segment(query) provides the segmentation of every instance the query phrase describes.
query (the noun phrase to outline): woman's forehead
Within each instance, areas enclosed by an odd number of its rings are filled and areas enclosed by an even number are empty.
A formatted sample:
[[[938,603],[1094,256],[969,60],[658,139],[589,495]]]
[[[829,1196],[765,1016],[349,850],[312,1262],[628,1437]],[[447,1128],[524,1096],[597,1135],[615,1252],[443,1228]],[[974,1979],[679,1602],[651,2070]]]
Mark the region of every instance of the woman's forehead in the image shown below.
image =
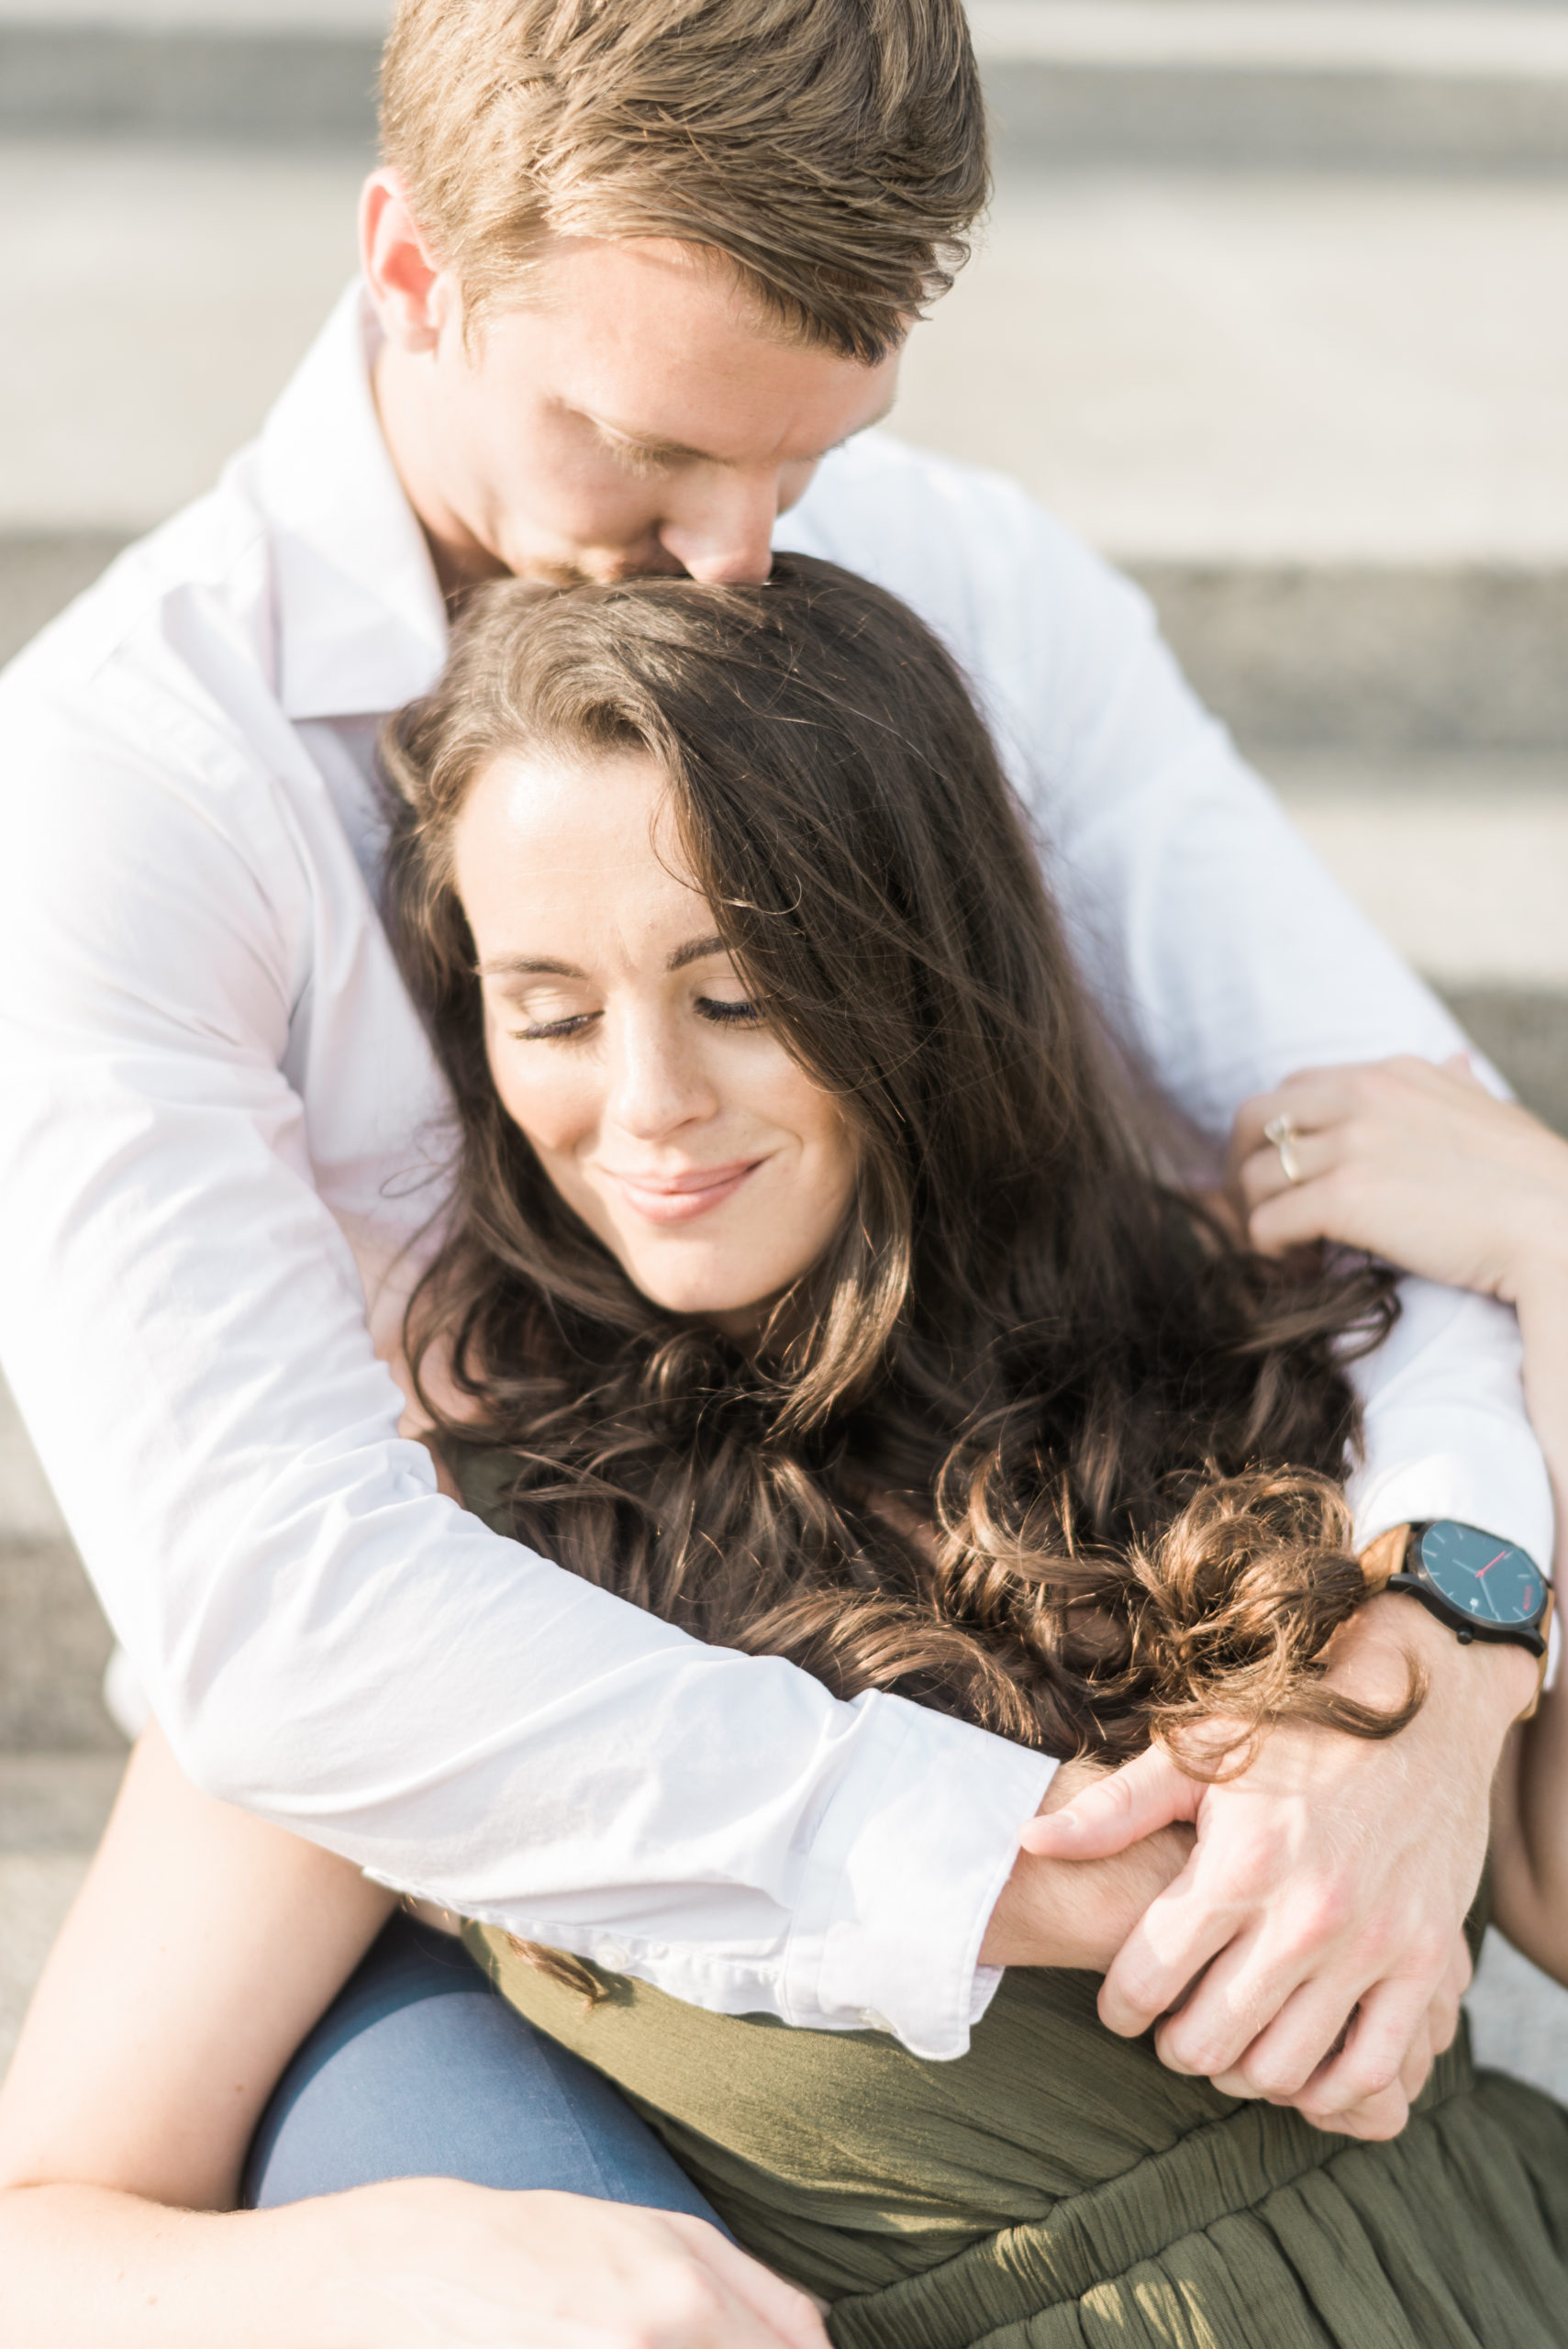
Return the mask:
[[[648,755],[617,751],[569,760],[549,753],[513,754],[493,760],[476,779],[453,832],[454,880],[484,960],[501,953],[547,955],[578,963],[599,950],[664,959],[673,949],[714,928],[705,895],[691,873],[665,775]]]

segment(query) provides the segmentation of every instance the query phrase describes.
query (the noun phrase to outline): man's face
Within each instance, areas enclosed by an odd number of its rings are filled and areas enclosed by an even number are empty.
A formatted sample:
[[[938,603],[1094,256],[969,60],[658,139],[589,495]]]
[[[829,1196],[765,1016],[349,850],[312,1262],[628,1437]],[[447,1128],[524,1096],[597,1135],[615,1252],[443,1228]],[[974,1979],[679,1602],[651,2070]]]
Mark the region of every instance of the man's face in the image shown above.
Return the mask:
[[[487,313],[465,344],[456,297],[434,306],[436,330],[424,351],[389,340],[378,372],[377,393],[394,454],[446,572],[457,580],[506,571],[554,582],[682,572],[708,582],[758,581],[767,576],[773,519],[801,495],[825,453],[887,412],[895,392],[897,354],[873,367],[783,339],[757,312],[721,258],[671,242],[574,240],[559,244],[530,284],[528,306]]]

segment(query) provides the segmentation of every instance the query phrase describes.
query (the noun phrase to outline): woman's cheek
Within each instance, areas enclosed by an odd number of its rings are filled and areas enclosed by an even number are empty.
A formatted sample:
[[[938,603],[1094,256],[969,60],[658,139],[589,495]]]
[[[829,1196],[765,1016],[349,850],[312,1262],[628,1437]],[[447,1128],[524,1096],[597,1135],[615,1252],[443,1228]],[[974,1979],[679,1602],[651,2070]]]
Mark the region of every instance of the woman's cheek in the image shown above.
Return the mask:
[[[593,1123],[591,1085],[584,1085],[581,1076],[562,1066],[549,1047],[535,1046],[515,1051],[498,1063],[493,1056],[492,1069],[501,1104],[514,1123],[539,1148],[554,1154],[569,1151]]]

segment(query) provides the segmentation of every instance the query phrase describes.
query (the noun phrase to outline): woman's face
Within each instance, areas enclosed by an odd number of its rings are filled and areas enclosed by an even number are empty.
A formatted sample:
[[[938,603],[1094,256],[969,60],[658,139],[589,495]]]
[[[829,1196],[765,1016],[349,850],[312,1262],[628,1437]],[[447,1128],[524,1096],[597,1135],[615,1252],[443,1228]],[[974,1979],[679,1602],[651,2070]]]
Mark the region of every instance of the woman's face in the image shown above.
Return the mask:
[[[816,1262],[838,1229],[853,1195],[857,1154],[834,1099],[800,1068],[752,1004],[716,932],[711,908],[688,871],[662,775],[650,758],[617,752],[566,763],[545,754],[496,758],[474,782],[454,830],[455,882],[474,938],[483,991],[490,1065],[500,1098],[563,1199],[614,1254],[637,1287],[666,1309],[701,1317],[743,1339],[758,1326],[761,1310]]]

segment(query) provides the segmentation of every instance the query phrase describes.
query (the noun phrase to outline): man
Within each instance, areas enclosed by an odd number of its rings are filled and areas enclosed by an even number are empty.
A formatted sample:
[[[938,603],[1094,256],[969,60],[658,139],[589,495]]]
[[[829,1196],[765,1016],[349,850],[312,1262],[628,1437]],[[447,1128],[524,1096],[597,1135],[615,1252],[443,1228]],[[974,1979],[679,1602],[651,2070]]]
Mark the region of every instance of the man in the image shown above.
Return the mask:
[[[829,555],[901,593],[946,637],[980,688],[1111,1018],[1216,1145],[1242,1099],[1305,1063],[1454,1050],[1454,1028],[1319,873],[1173,670],[1142,600],[1011,489],[880,438],[908,322],[945,285],[985,189],[979,91],[959,0],[402,0],[383,71],[384,155],[362,200],[363,271],[252,447],[210,495],[131,552],[14,667],[0,696],[10,764],[4,885],[5,1263],[0,1353],[106,1604],[178,1753],[198,1783],[347,1854],[388,1883],[646,1977],[690,2001],[825,2028],[886,2027],[928,2056],[961,2054],[998,1964],[1071,1962],[1080,1892],[1071,1860],[1019,1855],[1018,1829],[1048,1798],[1051,1764],[893,1697],[840,1704],[788,1665],[708,1650],[490,1534],[438,1495],[367,1325],[390,1347],[408,1259],[439,1207],[441,1090],[373,911],[382,829],[373,763],[378,722],[437,674],[450,598],[486,575],[764,577],[774,543]],[[1396,1747],[1281,1731],[1240,1780],[1206,1790],[1143,1767],[1127,1834],[1180,1813],[1199,1826],[1194,1865],[1132,1933],[1105,1991],[1113,2028],[1141,2031],[1204,1978],[1161,2035],[1166,2061],[1373,2134],[1396,2128],[1453,1994],[1496,1753],[1535,1676],[1521,1649],[1468,1647],[1392,1595],[1369,1604],[1337,1670],[1347,1689],[1380,1698],[1418,1661],[1430,1699]],[[1407,1283],[1401,1329],[1361,1378],[1369,1442],[1355,1490],[1361,1539],[1414,1518],[1459,1517],[1550,1554],[1545,1475],[1522,1415],[1512,1318],[1485,1302]]]

